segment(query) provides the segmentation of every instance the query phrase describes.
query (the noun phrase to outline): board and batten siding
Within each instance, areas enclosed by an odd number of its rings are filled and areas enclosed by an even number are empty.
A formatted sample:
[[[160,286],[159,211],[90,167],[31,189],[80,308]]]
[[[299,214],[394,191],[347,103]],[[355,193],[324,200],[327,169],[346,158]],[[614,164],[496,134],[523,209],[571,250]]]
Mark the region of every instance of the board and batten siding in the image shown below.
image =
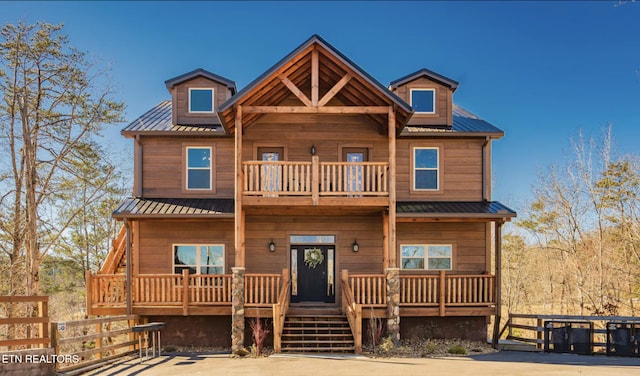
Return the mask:
[[[487,265],[487,252],[491,252],[486,247],[486,237],[485,224],[478,222],[461,223],[397,223],[398,264],[400,268],[401,259],[400,248],[402,244],[454,244],[453,266],[451,272],[461,274],[467,273],[480,274],[490,271],[490,265]]]
[[[142,164],[142,196],[150,198],[184,197],[201,198],[232,198],[234,194],[234,150],[233,139],[227,138],[177,138],[143,137],[142,142],[143,151]],[[214,171],[214,192],[188,191],[184,188],[185,184],[185,169],[186,161],[183,155],[183,149],[188,146],[211,146],[214,151],[212,164]]]
[[[397,201],[423,200],[434,201],[477,201],[482,200],[482,147],[484,140],[478,139],[408,139],[404,138],[397,141]],[[414,147],[439,147],[442,170],[440,174],[440,191],[413,191],[412,177],[413,173],[412,156]]]
[[[230,274],[235,256],[233,247],[234,241],[234,220],[211,220],[209,221],[139,221],[139,227],[138,244],[134,244],[134,251],[138,251],[139,264],[138,273],[143,274],[160,274],[173,273],[173,244],[225,244],[225,273]]]

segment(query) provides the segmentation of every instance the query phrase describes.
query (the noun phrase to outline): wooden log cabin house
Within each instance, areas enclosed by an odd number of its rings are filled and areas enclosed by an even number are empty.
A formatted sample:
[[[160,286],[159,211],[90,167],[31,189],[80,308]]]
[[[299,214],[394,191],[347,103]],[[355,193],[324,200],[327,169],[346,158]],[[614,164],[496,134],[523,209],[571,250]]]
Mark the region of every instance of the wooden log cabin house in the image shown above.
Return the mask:
[[[382,318],[388,335],[400,337],[456,337],[486,340],[489,320],[500,313],[500,256],[501,226],[517,213],[491,198],[491,142],[505,135],[501,130],[452,103],[458,82],[423,68],[384,86],[322,38],[314,35],[239,92],[232,80],[199,68],[165,82],[172,100],[162,102],[124,128],[121,134],[134,142],[134,196],[123,201],[112,215],[125,223],[101,271],[87,274],[87,311],[94,315],[131,313],[167,323],[163,341],[177,345],[226,346],[235,351],[252,343],[246,320],[257,317],[270,319],[274,351],[361,351],[369,317]]]

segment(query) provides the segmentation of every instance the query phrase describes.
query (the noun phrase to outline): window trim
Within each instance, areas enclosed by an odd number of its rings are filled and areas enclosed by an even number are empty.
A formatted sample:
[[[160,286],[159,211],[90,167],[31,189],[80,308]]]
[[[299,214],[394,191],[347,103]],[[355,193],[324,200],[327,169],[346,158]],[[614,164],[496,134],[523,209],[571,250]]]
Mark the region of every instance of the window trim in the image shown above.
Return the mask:
[[[200,269],[203,265],[200,261],[200,251],[199,247],[205,246],[210,247],[214,246],[218,246],[222,247],[222,273],[218,274],[210,274],[213,275],[224,275],[226,271],[226,244],[222,243],[214,243],[210,244],[204,243],[174,243],[171,248],[172,256],[172,270],[173,274],[180,274],[176,273],[175,254],[175,248],[179,246],[196,246],[196,275],[209,275],[207,274],[201,274]],[[193,266],[191,265],[184,265],[187,266]],[[210,265],[216,265],[212,264],[207,264]]]
[[[182,144],[182,171],[181,192],[184,194],[196,195],[200,194],[204,197],[210,197],[211,195],[216,193],[216,167],[217,157],[215,144],[199,142],[192,142],[186,143],[186,142]],[[210,189],[200,188],[188,188],[188,174],[189,170],[188,163],[188,149],[193,148],[209,148],[211,154],[210,177]]]
[[[440,242],[438,243],[406,243],[400,244],[399,255],[400,263],[400,267],[402,271],[428,271],[433,272],[446,271],[450,271],[454,270],[455,242]],[[429,264],[428,262],[430,258],[428,253],[428,248],[432,246],[446,246],[450,247],[450,269],[429,269]],[[403,268],[403,259],[402,253],[403,247],[408,247],[410,246],[421,246],[425,248],[425,254],[423,258],[424,262],[424,269],[407,269]],[[437,257],[430,257],[435,258]]]
[[[413,109],[413,92],[416,91],[429,91],[433,92],[433,98],[432,103],[433,111],[429,112],[423,111],[415,111],[415,114],[419,114],[432,115],[436,114],[436,109],[437,111],[436,105],[437,101],[436,100],[437,91],[436,88],[422,88],[419,87],[415,88],[410,88],[409,98],[410,102],[410,105]]]
[[[441,146],[411,146],[411,187],[412,191],[417,192],[441,192],[442,188],[441,180],[442,170]],[[428,149],[437,151],[437,167],[433,168],[416,168],[416,149]],[[421,170],[431,171],[435,170],[437,174],[436,184],[436,188],[417,188],[416,185],[417,180],[416,177],[416,171]]]
[[[187,109],[189,114],[211,114],[215,113],[216,108],[215,103],[215,88],[211,87],[190,87],[188,88],[187,99]],[[211,92],[211,97],[212,101],[211,106],[212,110],[210,111],[192,111],[191,108],[191,94],[193,90],[210,90]]]

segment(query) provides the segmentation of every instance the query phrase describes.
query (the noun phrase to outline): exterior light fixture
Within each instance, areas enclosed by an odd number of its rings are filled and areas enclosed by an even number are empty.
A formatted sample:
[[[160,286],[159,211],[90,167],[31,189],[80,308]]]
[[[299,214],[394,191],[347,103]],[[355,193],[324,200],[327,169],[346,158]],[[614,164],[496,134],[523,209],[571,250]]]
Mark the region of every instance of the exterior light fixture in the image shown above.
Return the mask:
[[[359,250],[359,245],[357,241],[357,239],[355,239],[353,244],[352,247],[353,252],[358,252]]]
[[[315,145],[312,145],[310,151],[311,155],[315,155],[316,153],[316,149]]]
[[[275,252],[276,248],[275,244],[272,239],[268,246],[268,250],[271,252]]]

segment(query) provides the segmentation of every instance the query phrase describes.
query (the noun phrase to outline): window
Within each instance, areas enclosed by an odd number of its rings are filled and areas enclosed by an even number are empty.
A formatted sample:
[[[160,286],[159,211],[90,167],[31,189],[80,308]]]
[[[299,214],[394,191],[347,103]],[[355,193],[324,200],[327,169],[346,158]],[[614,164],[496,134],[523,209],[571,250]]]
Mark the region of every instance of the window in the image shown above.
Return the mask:
[[[401,261],[402,269],[415,270],[452,270],[452,245],[401,245]]]
[[[411,100],[411,105],[415,112],[419,114],[435,114],[435,89],[410,89]]]
[[[413,190],[438,190],[440,185],[439,182],[439,148],[435,147],[415,147],[413,151],[413,174]]]
[[[214,113],[214,89],[210,88],[189,88],[189,113]]]
[[[211,162],[212,151],[212,147],[186,147],[187,161],[186,188],[190,190],[212,190],[212,160]]]
[[[224,245],[174,245],[173,249],[174,253],[174,272],[180,274],[183,270],[188,269],[190,274],[224,274]]]

